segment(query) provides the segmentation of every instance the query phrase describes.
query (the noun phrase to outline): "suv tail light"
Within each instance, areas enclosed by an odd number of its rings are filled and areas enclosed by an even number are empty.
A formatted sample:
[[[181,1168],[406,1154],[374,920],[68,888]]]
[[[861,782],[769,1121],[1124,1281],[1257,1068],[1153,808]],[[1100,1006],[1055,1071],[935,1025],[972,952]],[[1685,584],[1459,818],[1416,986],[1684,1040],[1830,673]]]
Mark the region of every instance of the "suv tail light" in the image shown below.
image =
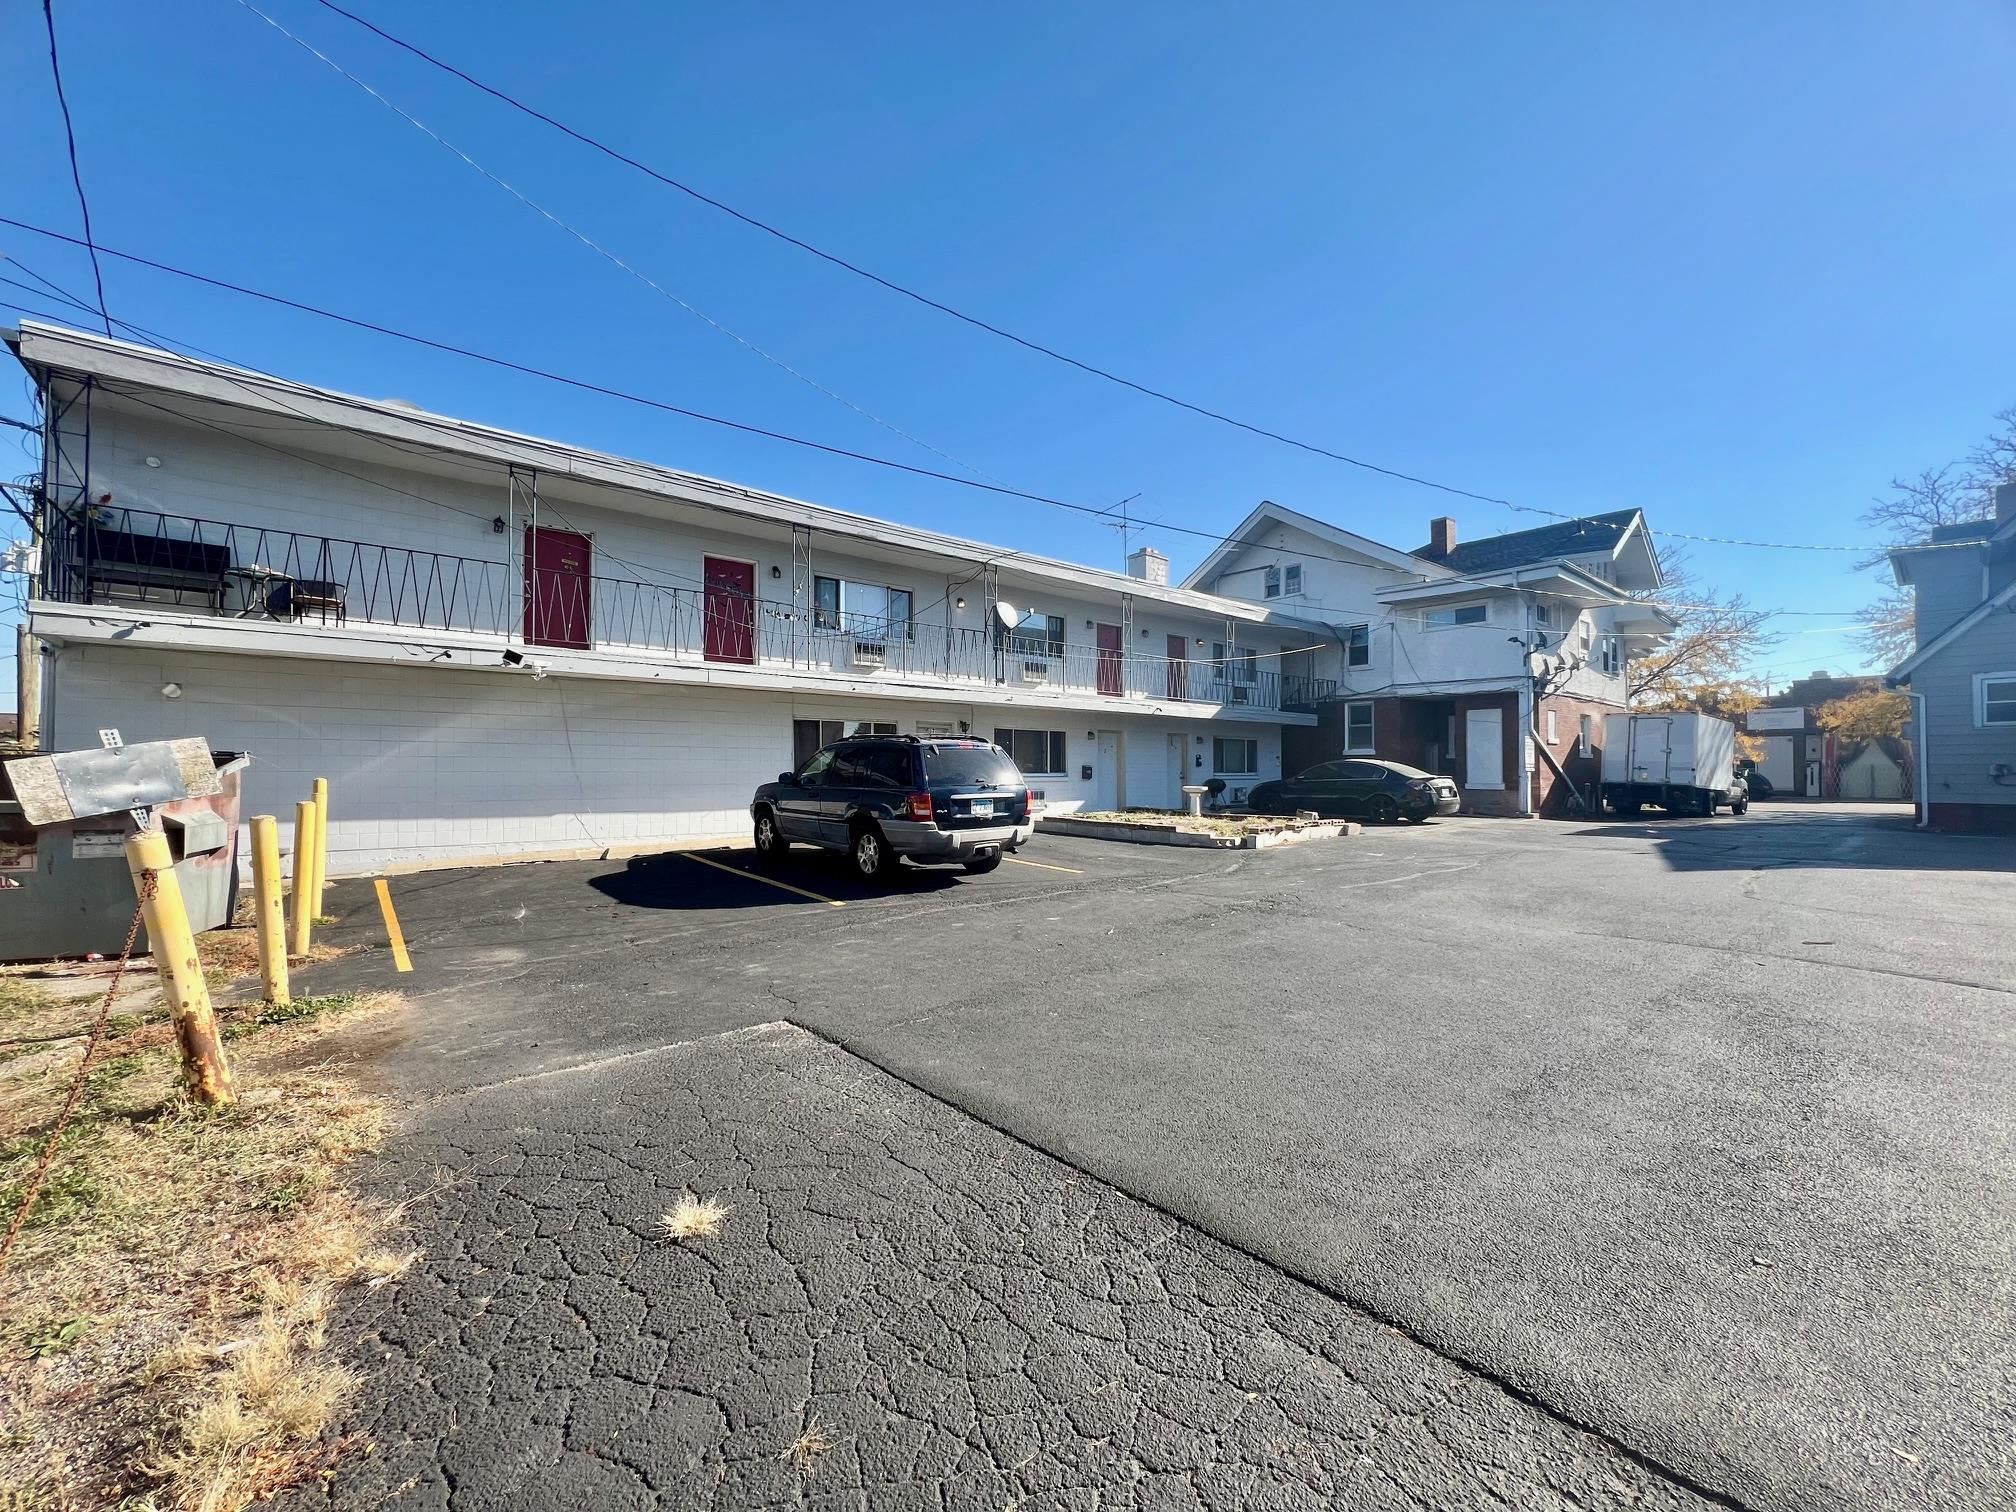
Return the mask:
[[[932,801],[929,792],[915,792],[908,797],[905,804],[905,815],[910,819],[930,823],[934,817]]]
[[[1025,788],[1024,796],[1025,814],[1033,815],[1036,799],[1033,790]]]

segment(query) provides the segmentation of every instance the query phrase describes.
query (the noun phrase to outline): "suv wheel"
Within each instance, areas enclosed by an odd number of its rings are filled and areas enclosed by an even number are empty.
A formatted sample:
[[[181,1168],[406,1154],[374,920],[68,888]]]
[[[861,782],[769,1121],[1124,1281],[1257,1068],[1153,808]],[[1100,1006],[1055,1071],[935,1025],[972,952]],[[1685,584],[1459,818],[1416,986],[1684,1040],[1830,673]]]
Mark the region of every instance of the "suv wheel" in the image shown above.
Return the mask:
[[[754,824],[754,847],[759,861],[769,861],[777,859],[788,849],[788,842],[783,837],[777,826],[774,814],[766,809],[757,815]]]
[[[964,870],[970,874],[982,874],[994,871],[1002,864],[1002,856],[999,850],[969,860],[964,863]]]
[[[896,858],[880,830],[872,825],[864,825],[856,831],[850,847],[850,853],[858,872],[868,880],[882,880],[889,876],[896,863]]]

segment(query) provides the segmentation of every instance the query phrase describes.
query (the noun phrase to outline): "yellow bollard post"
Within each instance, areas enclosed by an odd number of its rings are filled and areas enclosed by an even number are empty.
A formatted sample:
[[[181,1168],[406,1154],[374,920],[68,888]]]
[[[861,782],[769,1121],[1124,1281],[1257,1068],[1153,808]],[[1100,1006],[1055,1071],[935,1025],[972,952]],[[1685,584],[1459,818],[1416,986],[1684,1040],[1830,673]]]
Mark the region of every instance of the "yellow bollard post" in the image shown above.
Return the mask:
[[[314,879],[312,897],[314,917],[322,917],[325,890],[327,881],[329,784],[326,778],[316,778],[313,782],[311,795],[316,809],[314,863]]]
[[[304,958],[309,951],[313,918],[313,862],[317,821],[313,801],[297,801],[293,838],[290,955]]]
[[[181,1056],[184,1089],[194,1101],[220,1107],[235,1102],[231,1076],[223,1052],[193,935],[165,835],[157,829],[129,838],[125,848],[165,999],[171,1008]]]
[[[286,920],[282,899],[282,878],[276,819],[268,814],[251,819],[255,914],[264,1001],[273,1006],[287,1006],[291,1000],[287,959]]]

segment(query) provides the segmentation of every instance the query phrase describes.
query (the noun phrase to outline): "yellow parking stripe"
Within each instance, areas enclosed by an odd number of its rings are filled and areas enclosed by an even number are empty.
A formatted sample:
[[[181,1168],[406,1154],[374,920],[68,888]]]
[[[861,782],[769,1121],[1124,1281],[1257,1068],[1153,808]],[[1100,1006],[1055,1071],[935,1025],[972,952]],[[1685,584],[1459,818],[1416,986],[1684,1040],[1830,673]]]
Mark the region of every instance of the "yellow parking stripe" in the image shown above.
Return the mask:
[[[389,943],[396,971],[402,973],[410,972],[413,968],[400,924],[396,915],[386,879],[375,879],[375,888],[388,936]]]
[[[775,888],[838,908],[845,908],[846,903],[774,878],[751,872],[690,852],[676,852],[685,858],[743,878],[764,883]]]
[[[1068,867],[1039,862],[1029,861],[1013,856],[1003,856],[1002,860],[1014,864],[1079,875],[1083,874],[1082,869]]]

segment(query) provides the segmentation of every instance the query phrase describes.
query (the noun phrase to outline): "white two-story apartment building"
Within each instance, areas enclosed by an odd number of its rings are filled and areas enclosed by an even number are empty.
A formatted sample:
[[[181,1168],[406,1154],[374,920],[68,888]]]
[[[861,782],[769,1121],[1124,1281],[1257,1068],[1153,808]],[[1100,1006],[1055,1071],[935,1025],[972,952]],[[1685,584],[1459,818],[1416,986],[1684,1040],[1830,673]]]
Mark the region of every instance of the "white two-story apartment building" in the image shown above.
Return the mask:
[[[1569,781],[1582,788],[1598,778],[1604,714],[1627,706],[1629,663],[1669,634],[1674,617],[1633,597],[1661,585],[1659,564],[1639,510],[1624,510],[1459,544],[1453,519],[1432,520],[1428,545],[1401,551],[1272,502],[1262,502],[1189,577],[1186,586],[1317,621],[1328,629],[1323,649],[1311,657],[1305,674],[1337,689],[1322,702],[1317,727],[1284,731],[1284,763],[1291,771],[1344,755],[1366,755],[1403,762],[1457,778],[1467,812],[1515,816],[1564,809]]]
[[[1317,729],[1323,696],[1308,649],[1327,631],[1295,607],[1169,585],[1156,552],[1137,553],[1133,577],[978,543],[657,466],[56,327],[27,323],[6,337],[40,393],[45,417],[39,564],[27,616],[43,646],[40,741],[48,751],[88,746],[114,726],[128,742],[196,735],[250,755],[245,809],[288,818],[314,776],[332,780],[332,871],[485,858],[619,854],[745,837],[751,790],[845,731],[984,735],[1008,747],[1049,809],[1178,806],[1183,785],[1223,777],[1231,797],[1281,770],[1284,731]]]

